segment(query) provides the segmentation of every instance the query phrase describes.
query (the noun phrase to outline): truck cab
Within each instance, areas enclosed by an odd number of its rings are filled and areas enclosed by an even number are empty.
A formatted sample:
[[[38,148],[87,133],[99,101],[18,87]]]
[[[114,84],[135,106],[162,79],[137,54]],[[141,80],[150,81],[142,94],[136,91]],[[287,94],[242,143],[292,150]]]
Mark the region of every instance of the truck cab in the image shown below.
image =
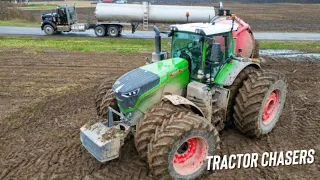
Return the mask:
[[[85,28],[86,29],[84,24],[78,24],[77,21],[76,7],[74,6],[61,5],[56,8],[56,12],[54,13],[50,13],[44,14],[41,16],[42,22],[41,29],[48,35],[52,35],[56,33],[63,32],[75,31],[76,30],[81,31],[85,31]]]
[[[77,18],[76,7],[74,6],[61,5],[56,8],[56,12],[52,13],[43,14],[41,17],[42,21],[41,30],[43,30],[44,31],[46,35],[51,35],[56,34],[62,32],[84,32],[89,29],[94,29],[95,34],[99,37],[102,37],[107,35],[111,37],[115,37],[120,36],[124,26],[119,23],[107,22],[98,22],[97,24],[79,23],[77,22]]]

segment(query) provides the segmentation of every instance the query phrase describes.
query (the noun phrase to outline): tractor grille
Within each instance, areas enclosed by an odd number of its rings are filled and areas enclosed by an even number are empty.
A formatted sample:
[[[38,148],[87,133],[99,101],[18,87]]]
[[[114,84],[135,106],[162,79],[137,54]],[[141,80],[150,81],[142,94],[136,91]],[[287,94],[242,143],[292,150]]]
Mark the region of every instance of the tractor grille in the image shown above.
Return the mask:
[[[118,79],[118,81],[113,85],[113,89],[115,93],[118,103],[121,107],[121,108],[125,110],[126,109],[133,108],[135,105],[139,97],[145,93],[149,90],[158,85],[160,81],[160,77],[156,74],[152,73],[152,72],[141,69],[136,69],[127,73]]]

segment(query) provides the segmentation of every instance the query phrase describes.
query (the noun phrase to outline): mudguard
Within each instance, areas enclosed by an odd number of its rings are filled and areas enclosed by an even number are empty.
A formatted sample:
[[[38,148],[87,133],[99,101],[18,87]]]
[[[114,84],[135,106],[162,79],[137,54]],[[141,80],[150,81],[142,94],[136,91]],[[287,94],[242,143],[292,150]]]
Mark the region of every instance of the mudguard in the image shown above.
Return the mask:
[[[225,64],[224,66],[217,76],[214,82],[217,84],[219,84],[225,86],[231,86],[235,80],[242,70],[249,66],[252,66],[258,69],[260,69],[260,60],[258,59],[252,59],[242,58],[238,58],[238,60],[234,60],[230,63]]]
[[[206,117],[205,116],[201,109],[196,105],[192,102],[185,98],[181,96],[172,94],[173,95],[165,95],[164,98],[170,101],[172,104],[177,105],[188,105],[193,107],[197,109],[198,111],[199,112],[194,112],[202,116],[202,117]]]
[[[45,25],[50,24],[56,31],[57,28],[55,24],[51,21],[47,20],[45,20],[42,22],[41,29],[42,31]]]

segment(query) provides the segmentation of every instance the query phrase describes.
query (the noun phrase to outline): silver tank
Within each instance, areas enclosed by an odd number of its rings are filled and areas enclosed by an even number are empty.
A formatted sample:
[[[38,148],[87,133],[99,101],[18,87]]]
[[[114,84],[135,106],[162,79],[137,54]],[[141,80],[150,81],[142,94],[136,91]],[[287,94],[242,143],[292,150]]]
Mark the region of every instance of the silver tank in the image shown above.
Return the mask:
[[[142,22],[145,16],[147,17],[149,23],[186,23],[187,20],[186,13],[189,12],[189,18],[188,22],[208,22],[210,17],[215,17],[215,12],[214,7],[194,6],[183,6],[161,5],[151,5],[151,3],[145,2],[141,4],[126,4],[104,3],[98,3],[96,7],[95,14],[96,18],[99,22],[108,21],[131,22]]]

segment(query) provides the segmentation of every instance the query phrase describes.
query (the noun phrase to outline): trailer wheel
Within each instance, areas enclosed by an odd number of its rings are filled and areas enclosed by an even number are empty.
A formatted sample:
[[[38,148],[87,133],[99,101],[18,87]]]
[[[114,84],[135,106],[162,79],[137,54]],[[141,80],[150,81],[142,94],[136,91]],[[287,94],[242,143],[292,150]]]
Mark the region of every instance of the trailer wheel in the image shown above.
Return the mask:
[[[253,136],[260,137],[265,134],[269,133],[275,126],[279,118],[284,107],[286,97],[287,89],[286,81],[284,75],[280,73],[273,71],[261,71],[263,72],[256,71],[254,74],[250,74],[247,80],[243,84],[242,88],[240,88],[239,93],[236,98],[236,103],[234,107],[234,114],[235,124],[238,129],[243,133],[251,137]]]
[[[260,57],[259,50],[260,50],[258,41],[257,40],[253,41],[255,42],[255,46],[253,52],[252,58],[259,58]]]
[[[55,32],[54,28],[52,28],[54,27],[48,24],[46,25],[45,25],[43,29],[46,35],[53,35]]]
[[[108,35],[111,37],[116,37],[120,35],[120,31],[119,27],[114,25],[110,25],[108,28]]]
[[[95,31],[96,36],[101,37],[105,36],[106,32],[106,30],[104,26],[100,25],[100,26],[95,27],[94,31]]]

